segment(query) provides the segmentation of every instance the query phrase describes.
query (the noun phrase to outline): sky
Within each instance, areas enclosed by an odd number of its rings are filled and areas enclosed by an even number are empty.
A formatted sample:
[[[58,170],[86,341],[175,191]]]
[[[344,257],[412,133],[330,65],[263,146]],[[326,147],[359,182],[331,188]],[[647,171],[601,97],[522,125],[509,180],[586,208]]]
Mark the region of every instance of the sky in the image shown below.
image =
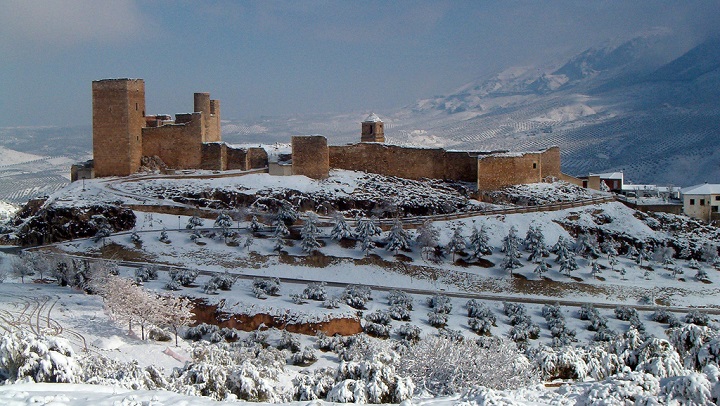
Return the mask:
[[[709,35],[716,35],[720,27],[720,1],[687,0],[675,1],[485,1],[403,0],[391,1],[295,0],[283,1],[45,0],[0,0],[0,127],[91,124],[91,80],[128,77],[145,79],[147,113],[173,114],[192,111],[192,92],[208,92],[221,102],[223,120],[334,112],[386,112],[428,97],[448,93],[470,81],[508,67],[543,63],[584,49],[656,29],[669,30],[678,44],[668,53],[686,49]]]

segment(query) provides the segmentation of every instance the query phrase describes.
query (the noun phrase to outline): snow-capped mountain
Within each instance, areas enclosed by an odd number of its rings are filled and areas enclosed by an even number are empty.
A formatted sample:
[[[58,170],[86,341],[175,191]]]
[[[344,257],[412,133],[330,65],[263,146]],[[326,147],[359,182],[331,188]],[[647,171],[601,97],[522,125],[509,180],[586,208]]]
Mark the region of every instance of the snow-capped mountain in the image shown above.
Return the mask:
[[[720,39],[707,40],[672,60],[663,60],[658,49],[665,44],[662,36],[645,36],[618,44],[589,49],[554,67],[544,68],[510,68],[490,77],[466,85],[448,95],[418,101],[387,118],[386,137],[392,142],[401,144],[442,146],[460,149],[492,149],[531,150],[558,144],[562,148],[564,171],[577,175],[600,171],[623,170],[633,182],[683,185],[704,181],[720,181],[720,142],[715,135],[720,127]]]

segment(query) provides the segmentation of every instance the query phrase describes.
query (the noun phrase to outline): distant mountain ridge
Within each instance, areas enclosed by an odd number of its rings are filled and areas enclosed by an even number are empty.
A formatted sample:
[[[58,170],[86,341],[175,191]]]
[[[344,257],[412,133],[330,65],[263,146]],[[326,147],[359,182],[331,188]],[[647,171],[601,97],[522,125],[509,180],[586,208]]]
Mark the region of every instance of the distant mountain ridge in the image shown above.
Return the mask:
[[[662,38],[647,36],[632,39],[617,45],[588,49],[569,59],[558,67],[544,70],[530,67],[508,69],[492,77],[468,84],[451,94],[418,101],[387,118],[393,131],[385,130],[390,142],[407,145],[422,145],[429,139],[432,145],[463,149],[485,149],[532,150],[559,144],[562,151],[564,171],[578,176],[591,172],[623,170],[628,178],[637,183],[649,183],[685,185],[707,181],[720,183],[720,39],[709,39],[670,61],[659,61],[657,47],[662,45]]]

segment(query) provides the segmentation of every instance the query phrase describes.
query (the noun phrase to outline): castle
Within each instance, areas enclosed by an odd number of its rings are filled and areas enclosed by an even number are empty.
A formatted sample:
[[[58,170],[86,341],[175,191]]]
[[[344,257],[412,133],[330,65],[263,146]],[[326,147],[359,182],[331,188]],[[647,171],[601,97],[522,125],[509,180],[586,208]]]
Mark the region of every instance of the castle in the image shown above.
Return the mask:
[[[361,123],[360,143],[338,146],[329,146],[324,136],[292,136],[291,170],[277,170],[277,162],[269,162],[267,151],[262,148],[240,148],[222,142],[220,120],[220,101],[210,99],[209,93],[194,93],[194,113],[176,114],[174,121],[168,115],[146,115],[144,81],[140,79],[105,79],[92,82],[93,114],[93,161],[83,165],[73,165],[72,179],[131,175],[140,169],[143,157],[156,157],[171,169],[246,170],[270,167],[270,173],[303,175],[316,179],[327,178],[331,168],[361,171],[411,179],[427,178],[463,181],[476,183],[479,191],[491,190],[510,185],[539,182],[549,177],[562,179],[577,183],[577,179],[560,173],[560,148],[554,147],[536,152],[519,153],[476,151],[451,151],[438,148],[424,148],[404,147],[385,144],[384,125],[378,115],[372,114]]]

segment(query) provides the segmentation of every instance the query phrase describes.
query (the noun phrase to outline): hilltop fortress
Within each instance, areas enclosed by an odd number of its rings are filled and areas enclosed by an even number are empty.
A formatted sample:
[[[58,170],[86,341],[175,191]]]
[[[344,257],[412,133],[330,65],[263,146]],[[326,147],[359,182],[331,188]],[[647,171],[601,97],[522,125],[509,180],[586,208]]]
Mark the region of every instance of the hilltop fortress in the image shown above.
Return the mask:
[[[140,79],[105,79],[92,82],[93,114],[93,160],[87,164],[73,166],[72,179],[113,176],[127,176],[139,171],[144,157],[159,159],[171,169],[244,170],[270,168],[270,173],[303,175],[316,179],[328,178],[330,169],[354,170],[412,179],[428,178],[474,182],[480,191],[518,184],[539,182],[547,178],[559,178],[578,184],[578,180],[561,173],[559,147],[553,147],[539,152],[511,153],[504,151],[451,151],[438,148],[403,147],[385,144],[384,125],[378,115],[372,114],[362,122],[359,143],[340,146],[329,146],[324,136],[292,136],[292,158],[280,163],[269,161],[267,152],[261,147],[244,148],[222,143],[220,120],[220,101],[210,99],[209,93],[194,93],[194,113],[176,114],[174,121],[168,115],[146,115],[144,80]]]

